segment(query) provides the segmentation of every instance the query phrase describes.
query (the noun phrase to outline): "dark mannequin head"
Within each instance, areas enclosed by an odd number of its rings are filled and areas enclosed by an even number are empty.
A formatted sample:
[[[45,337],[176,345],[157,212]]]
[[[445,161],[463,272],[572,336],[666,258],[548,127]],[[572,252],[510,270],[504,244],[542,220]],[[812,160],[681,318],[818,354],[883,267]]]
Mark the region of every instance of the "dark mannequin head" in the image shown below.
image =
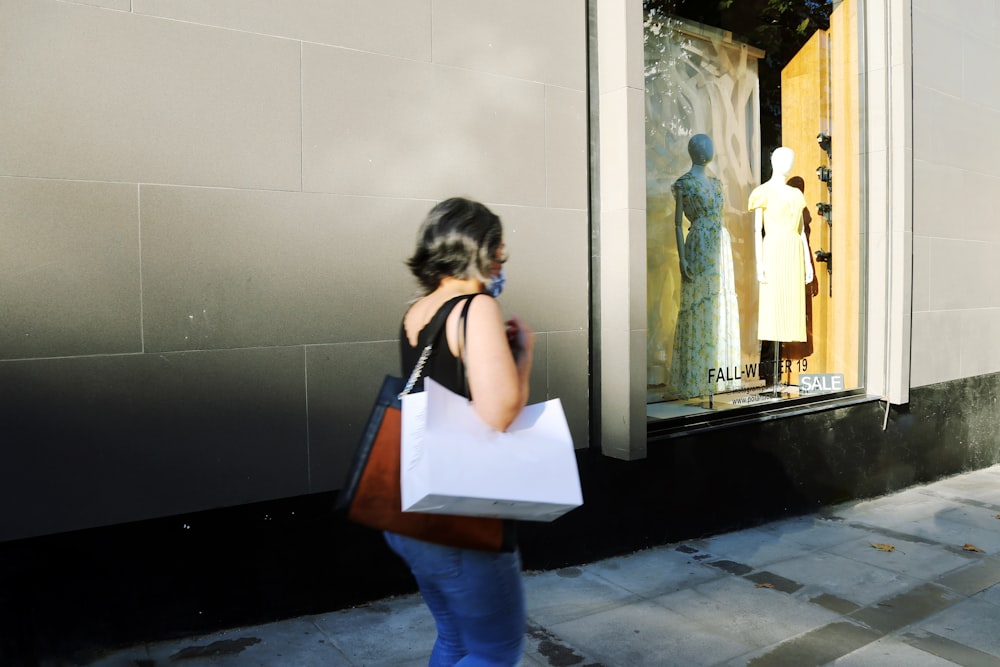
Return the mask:
[[[689,139],[688,150],[693,164],[702,165],[707,164],[714,156],[714,148],[711,138],[704,134],[696,134]]]

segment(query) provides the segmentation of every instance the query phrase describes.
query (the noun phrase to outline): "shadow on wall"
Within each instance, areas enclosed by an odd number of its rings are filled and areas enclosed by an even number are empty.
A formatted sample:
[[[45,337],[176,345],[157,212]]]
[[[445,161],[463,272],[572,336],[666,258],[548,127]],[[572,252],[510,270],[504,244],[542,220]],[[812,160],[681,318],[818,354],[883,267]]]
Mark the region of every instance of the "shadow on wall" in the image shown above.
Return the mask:
[[[84,663],[113,648],[338,609],[417,589],[407,569],[389,552],[380,534],[352,524],[333,510],[336,495],[331,493],[49,536],[0,544],[0,590],[4,591],[0,614],[0,666]]]

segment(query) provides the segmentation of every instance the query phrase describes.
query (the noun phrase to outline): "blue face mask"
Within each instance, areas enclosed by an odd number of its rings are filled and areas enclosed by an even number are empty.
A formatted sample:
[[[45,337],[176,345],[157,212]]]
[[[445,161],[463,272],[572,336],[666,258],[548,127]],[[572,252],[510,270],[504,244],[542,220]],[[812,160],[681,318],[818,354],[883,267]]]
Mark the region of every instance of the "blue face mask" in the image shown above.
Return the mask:
[[[495,298],[501,294],[504,288],[506,279],[504,270],[502,266],[498,274],[498,275],[494,277],[490,284],[485,287],[484,292]]]

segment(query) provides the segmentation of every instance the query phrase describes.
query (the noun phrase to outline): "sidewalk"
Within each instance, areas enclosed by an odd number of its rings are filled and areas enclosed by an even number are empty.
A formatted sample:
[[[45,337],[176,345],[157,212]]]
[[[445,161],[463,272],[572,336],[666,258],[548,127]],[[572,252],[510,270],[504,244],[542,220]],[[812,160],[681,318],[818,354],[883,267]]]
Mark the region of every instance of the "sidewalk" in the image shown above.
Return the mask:
[[[901,667],[1000,667],[1000,544],[1000,465],[868,501],[846,503],[814,515],[781,521],[738,532],[656,548],[579,567],[525,575],[529,620],[525,666],[571,667],[707,666],[802,667],[814,665]],[[91,667],[226,666],[424,666],[435,634],[431,617],[417,595],[379,601],[353,609],[120,650],[91,663]]]

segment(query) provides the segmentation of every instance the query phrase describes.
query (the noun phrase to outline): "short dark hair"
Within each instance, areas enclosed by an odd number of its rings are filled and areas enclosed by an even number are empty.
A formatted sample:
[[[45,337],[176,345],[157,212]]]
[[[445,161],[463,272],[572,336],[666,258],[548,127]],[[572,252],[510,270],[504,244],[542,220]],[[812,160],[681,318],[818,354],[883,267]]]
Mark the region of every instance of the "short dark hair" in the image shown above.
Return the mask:
[[[418,232],[415,252],[407,261],[407,265],[418,281],[424,293],[433,292],[444,278],[451,277],[462,279],[477,278],[485,283],[489,283],[492,264],[497,261],[502,241],[502,226],[499,217],[482,204],[465,198],[456,197],[444,200],[433,207],[424,220]]]

